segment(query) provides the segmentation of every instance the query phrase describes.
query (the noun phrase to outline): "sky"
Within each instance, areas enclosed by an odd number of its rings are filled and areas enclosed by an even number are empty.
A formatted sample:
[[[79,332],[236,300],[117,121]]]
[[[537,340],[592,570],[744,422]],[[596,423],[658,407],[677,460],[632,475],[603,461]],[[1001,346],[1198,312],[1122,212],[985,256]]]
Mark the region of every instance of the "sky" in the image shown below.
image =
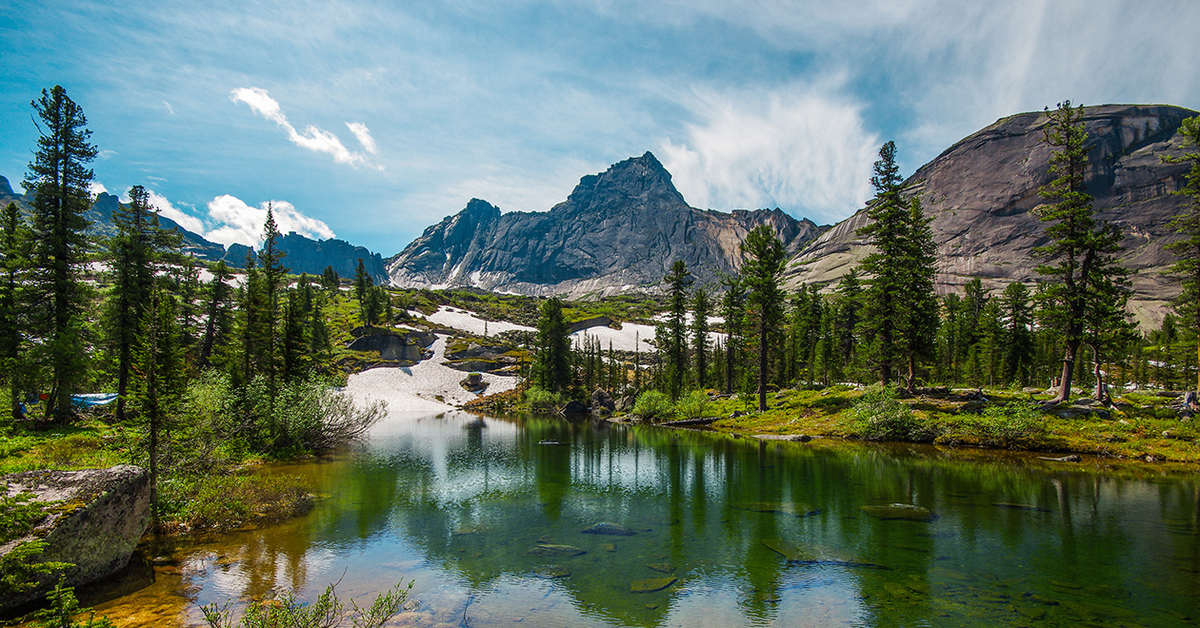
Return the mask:
[[[1162,103],[1200,109],[1199,1],[1193,0],[1011,0],[1003,3],[956,0],[871,0],[837,3],[820,0],[443,0],[370,1],[238,0],[229,2],[10,0],[0,5],[0,171],[19,191],[37,140],[30,101],[57,83],[83,108],[97,149],[94,189],[124,196],[130,186],[144,185],[163,214],[216,242],[256,244],[269,202],[282,229],[322,239],[337,237],[390,257],[439,220],[479,197],[505,210],[542,211],[565,199],[581,177],[648,150],[657,155],[690,205],[710,209],[774,208],[827,225],[853,214],[871,195],[871,166],[883,141],[895,140],[905,176],[959,140],[1007,115],[1054,106],[1065,98],[1081,104]]]

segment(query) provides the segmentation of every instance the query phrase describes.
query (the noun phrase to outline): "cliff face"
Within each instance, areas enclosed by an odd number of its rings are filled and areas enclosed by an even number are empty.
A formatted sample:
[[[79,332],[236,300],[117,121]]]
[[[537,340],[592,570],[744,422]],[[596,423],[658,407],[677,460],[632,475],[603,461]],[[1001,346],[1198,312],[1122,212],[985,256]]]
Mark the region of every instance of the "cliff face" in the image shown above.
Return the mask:
[[[721,273],[733,273],[743,262],[739,244],[749,230],[762,223],[774,228],[791,254],[816,237],[819,228],[809,220],[798,221],[779,210],[738,211],[727,213],[690,208],[671,182],[671,176],[651,153],[618,163],[599,175],[584,176],[568,198],[547,212],[513,212],[502,215],[498,208],[475,198],[462,211],[431,227],[387,263],[393,285],[401,287],[473,287],[534,295],[563,294],[611,294],[628,288],[657,289],[672,262],[683,259],[700,281],[715,281]]]
[[[1012,281],[1034,282],[1040,278],[1034,269],[1041,261],[1032,250],[1047,243],[1043,224],[1032,210],[1046,202],[1037,192],[1052,179],[1047,171],[1051,152],[1041,141],[1048,118],[1042,111],[1006,117],[955,144],[911,176],[905,183],[906,195],[919,194],[938,246],[937,290],[942,293],[956,290],[973,277],[980,277],[986,287],[1001,290]],[[1126,234],[1121,262],[1133,270],[1133,311],[1141,323],[1157,327],[1169,302],[1179,293],[1178,281],[1163,273],[1175,260],[1163,247],[1176,238],[1168,223],[1186,204],[1186,198],[1171,194],[1182,186],[1186,166],[1163,163],[1160,156],[1181,154],[1180,122],[1198,112],[1171,106],[1106,105],[1085,108],[1084,119],[1088,134],[1089,164],[1086,180],[1099,219],[1118,223]],[[789,263],[786,284],[793,288],[801,283],[832,284],[857,264],[868,250],[855,231],[867,222],[862,210],[823,234]]]

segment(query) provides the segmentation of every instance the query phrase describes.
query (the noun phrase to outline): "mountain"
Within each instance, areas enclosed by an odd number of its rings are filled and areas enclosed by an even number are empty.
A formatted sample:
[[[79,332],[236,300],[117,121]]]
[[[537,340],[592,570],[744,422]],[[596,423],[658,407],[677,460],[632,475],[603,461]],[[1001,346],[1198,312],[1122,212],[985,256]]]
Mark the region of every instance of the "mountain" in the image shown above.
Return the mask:
[[[295,274],[320,275],[327,266],[332,266],[341,278],[354,278],[358,258],[363,258],[365,268],[376,282],[386,282],[388,277],[382,257],[361,246],[355,246],[339,239],[315,240],[290,232],[279,239],[279,247],[287,256],[282,262]],[[160,225],[166,229],[174,229],[182,236],[184,252],[206,261],[224,260],[232,267],[243,268],[250,247],[235,243],[226,248],[184,228],[166,216],[159,216]],[[95,237],[112,237],[116,232],[112,217],[120,202],[117,196],[101,191],[84,216],[92,223],[88,230]],[[7,178],[0,176],[0,208],[14,201],[28,216],[33,196],[15,194]]]
[[[386,263],[393,285],[400,287],[466,287],[534,295],[567,294],[574,297],[589,294],[611,294],[630,288],[657,289],[673,261],[682,259],[700,282],[715,282],[721,273],[733,273],[743,262],[739,244],[748,231],[763,223],[775,229],[791,255],[819,235],[820,229],[809,220],[797,220],[779,210],[736,210],[731,213],[691,208],[673,185],[670,175],[650,152],[618,163],[601,174],[584,176],[566,200],[545,212],[504,212],[484,201],[473,198],[462,211],[432,226]]]
[[[985,287],[999,291],[1012,281],[1034,282],[1039,279],[1034,248],[1046,244],[1044,225],[1032,210],[1046,202],[1037,192],[1052,179],[1048,172],[1050,149],[1041,142],[1048,119],[1043,111],[1008,116],[960,141],[914,173],[905,183],[905,195],[920,195],[938,247],[937,290],[942,293],[952,292],[975,276],[982,279]],[[1125,233],[1121,263],[1134,270],[1132,310],[1141,324],[1156,328],[1179,289],[1178,280],[1164,274],[1175,258],[1162,247],[1177,238],[1168,223],[1185,207],[1188,199],[1171,193],[1182,187],[1187,166],[1162,162],[1161,155],[1182,155],[1181,138],[1177,133],[1182,120],[1198,112],[1174,106],[1106,105],[1085,108],[1083,117],[1088,136],[1087,192],[1093,196],[1097,218],[1118,223]],[[867,254],[867,247],[855,231],[867,222],[865,209],[831,228],[789,262],[784,282],[790,289],[806,282],[830,286]]]

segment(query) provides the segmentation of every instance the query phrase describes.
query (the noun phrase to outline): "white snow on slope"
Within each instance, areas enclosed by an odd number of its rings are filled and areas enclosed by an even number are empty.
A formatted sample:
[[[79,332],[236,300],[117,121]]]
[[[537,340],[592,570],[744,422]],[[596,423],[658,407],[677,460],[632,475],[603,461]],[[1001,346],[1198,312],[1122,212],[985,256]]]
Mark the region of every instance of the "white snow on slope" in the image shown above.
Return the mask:
[[[426,317],[429,321],[437,324],[481,336],[485,334],[485,327],[488,336],[506,331],[513,330],[536,332],[536,328],[500,321],[486,321],[469,312],[441,306],[437,312]]]
[[[353,398],[361,401],[370,400],[387,401],[389,412],[438,412],[477,398],[474,394],[463,389],[459,384],[468,374],[442,365],[446,339],[439,336],[432,346],[434,356],[411,367],[392,368],[382,367],[351,375],[345,390]],[[490,384],[486,393],[491,394],[512,389],[516,384],[516,378],[483,373],[481,377]]]

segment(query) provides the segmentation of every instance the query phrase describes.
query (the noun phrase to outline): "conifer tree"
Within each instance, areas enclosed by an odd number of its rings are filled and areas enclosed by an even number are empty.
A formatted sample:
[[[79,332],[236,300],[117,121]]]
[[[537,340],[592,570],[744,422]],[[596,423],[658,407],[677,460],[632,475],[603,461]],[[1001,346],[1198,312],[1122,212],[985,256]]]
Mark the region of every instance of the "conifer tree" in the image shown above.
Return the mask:
[[[749,232],[740,246],[746,258],[742,268],[742,279],[747,289],[747,305],[756,313],[759,339],[758,358],[758,384],[759,412],[766,411],[766,388],[768,375],[769,355],[768,337],[782,317],[783,294],[778,285],[786,260],[782,244],[769,226],[760,225]]]
[[[1115,253],[1120,250],[1121,232],[1115,224],[1098,224],[1093,216],[1092,197],[1086,193],[1085,178],[1087,155],[1082,106],[1072,108],[1070,101],[1064,101],[1053,111],[1047,110],[1048,122],[1044,130],[1043,140],[1053,151],[1050,162],[1050,173],[1056,177],[1041,192],[1044,198],[1056,201],[1037,210],[1041,220],[1048,224],[1044,232],[1051,243],[1035,250],[1048,262],[1037,267],[1038,272],[1049,278],[1043,296],[1046,301],[1046,322],[1062,334],[1064,349],[1059,391],[1050,403],[1063,402],[1069,398],[1079,348],[1083,342],[1089,311],[1097,312],[1111,304],[1102,304],[1105,292],[1114,295],[1121,291],[1114,289],[1123,271],[1115,263]]]
[[[94,174],[86,165],[96,157],[97,149],[88,142],[90,135],[82,109],[68,97],[62,86],[56,86],[31,103],[40,122],[38,147],[24,182],[25,189],[33,191],[31,265],[28,280],[33,330],[43,338],[39,346],[51,371],[52,383],[45,416],[67,420],[73,413],[70,396],[84,372],[82,333],[87,291],[80,277],[88,246],[85,232],[89,224],[84,214],[91,206],[89,186]]]
[[[663,280],[667,285],[668,296],[670,304],[666,327],[667,335],[661,338],[664,342],[659,351],[665,351],[667,384],[668,392],[672,399],[678,398],[683,390],[685,377],[688,371],[687,350],[688,345],[686,331],[687,288],[693,280],[683,261],[676,260]]]
[[[693,298],[692,310],[693,314],[692,334],[693,359],[695,366],[697,388],[702,390],[707,388],[709,347],[708,342],[710,308],[711,304],[706,290],[702,287],[697,289]]]
[[[737,377],[737,369],[736,350],[739,344],[742,333],[745,313],[745,294],[744,285],[738,277],[724,276],[721,281],[725,291],[722,297],[721,308],[721,314],[725,321],[726,335],[724,350],[724,390],[726,394],[732,394]]]
[[[917,376],[916,369],[917,361],[933,358],[936,349],[935,338],[939,321],[937,300],[933,284],[936,260],[936,248],[928,220],[924,215],[918,197],[910,199],[905,247],[906,253],[902,270],[902,290],[900,296],[902,311],[900,334],[902,349],[907,365],[906,387],[910,392],[914,391]]]
[[[569,327],[562,311],[562,302],[556,297],[552,297],[542,304],[538,325],[536,361],[534,365],[532,378],[535,384],[548,391],[561,393],[571,385],[571,376]]]
[[[232,288],[226,282],[232,279],[232,273],[224,261],[220,259],[211,269],[212,279],[208,286],[208,300],[206,308],[205,324],[198,361],[201,368],[206,368],[212,364],[214,353],[227,345],[232,327],[232,317],[231,306]]]
[[[358,258],[357,263],[355,277],[355,295],[360,307],[360,317],[364,325],[371,325],[369,313],[370,307],[369,298],[371,295],[371,288],[373,285],[373,280],[367,272],[362,258]]]
[[[896,363],[902,359],[901,334],[903,307],[900,294],[903,289],[903,260],[907,257],[908,209],[900,195],[901,180],[895,158],[895,144],[889,141],[881,147],[871,182],[876,191],[875,197],[868,205],[867,216],[871,222],[857,231],[875,248],[873,252],[862,260],[859,267],[869,278],[864,301],[864,328],[872,343],[868,348],[871,360],[878,370],[880,383],[886,386],[891,383]]]
[[[853,362],[858,341],[857,336],[857,329],[860,323],[862,288],[858,278],[857,269],[852,269],[846,274],[842,276],[837,288],[837,292],[840,297],[839,308],[839,315],[836,322],[836,332],[838,350],[843,367],[848,368]]]
[[[9,384],[11,413],[14,420],[22,416],[20,403],[23,343],[22,330],[27,324],[24,289],[25,277],[30,240],[29,227],[20,216],[17,206],[10,202],[0,216],[0,375]]]
[[[1187,152],[1177,157],[1164,157],[1164,162],[1190,164],[1191,168],[1185,175],[1185,186],[1176,192],[1190,198],[1183,211],[1175,217],[1171,225],[1183,238],[1165,247],[1177,255],[1178,261],[1171,270],[1180,277],[1183,290],[1176,302],[1176,310],[1187,323],[1191,333],[1200,338],[1200,116],[1184,119],[1178,133],[1183,136],[1183,147]],[[1200,393],[1200,342],[1197,342],[1197,373],[1196,390]]]
[[[340,284],[340,279],[337,273],[333,268],[332,265],[327,265],[322,275],[321,286],[327,290],[337,290]]]
[[[1004,377],[1011,383],[1029,384],[1031,369],[1034,356],[1034,341],[1032,331],[1033,318],[1028,287],[1019,281],[1010,283],[1002,293],[1000,307],[1005,324],[1004,339]]]
[[[156,286],[152,290],[140,329],[139,342],[135,354],[136,385],[135,397],[138,413],[147,426],[149,442],[150,500],[155,526],[159,516],[158,492],[160,442],[167,418],[174,414],[185,383],[175,300],[162,286]]]

